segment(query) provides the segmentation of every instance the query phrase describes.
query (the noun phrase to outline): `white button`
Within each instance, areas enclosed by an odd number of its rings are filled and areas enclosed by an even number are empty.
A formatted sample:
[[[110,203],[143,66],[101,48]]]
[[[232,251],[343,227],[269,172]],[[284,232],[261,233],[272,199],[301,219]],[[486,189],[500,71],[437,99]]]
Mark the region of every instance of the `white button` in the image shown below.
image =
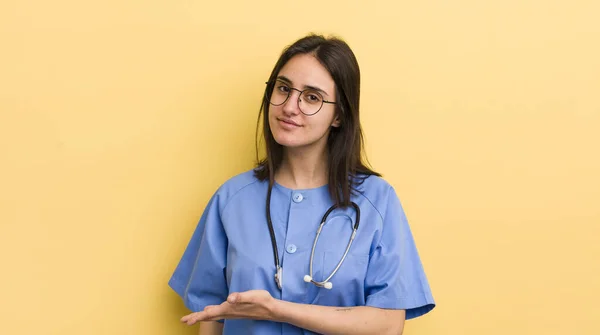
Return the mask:
[[[297,248],[294,244],[289,244],[286,249],[288,253],[292,254],[296,252]]]
[[[295,193],[292,198],[294,202],[298,203],[302,201],[303,199],[303,197],[301,193]]]

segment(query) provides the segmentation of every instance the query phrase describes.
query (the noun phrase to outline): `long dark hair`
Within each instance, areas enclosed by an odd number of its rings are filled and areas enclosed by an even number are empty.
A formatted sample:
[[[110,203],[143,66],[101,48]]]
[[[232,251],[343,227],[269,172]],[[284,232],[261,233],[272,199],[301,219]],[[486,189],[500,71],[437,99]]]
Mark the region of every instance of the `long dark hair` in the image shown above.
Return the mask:
[[[315,56],[330,74],[335,82],[337,102],[336,107],[336,113],[340,121],[340,127],[332,127],[327,141],[329,166],[328,179],[328,187],[331,198],[337,206],[345,207],[350,204],[350,197],[358,185],[367,177],[371,175],[382,176],[368,167],[363,154],[364,140],[359,118],[360,84],[360,72],[358,63],[354,54],[346,42],[337,37],[326,38],[321,35],[309,34],[284,49],[273,69],[267,83],[257,122],[257,139],[262,114],[263,130],[263,135],[266,146],[266,156],[263,160],[258,159],[259,146],[257,141],[257,166],[255,170],[256,177],[260,180],[268,180],[271,187],[274,182],[274,174],[281,164],[283,157],[283,147],[274,140],[269,124],[269,103],[268,98],[273,92],[275,80],[283,66],[293,57],[300,54],[311,54]]]

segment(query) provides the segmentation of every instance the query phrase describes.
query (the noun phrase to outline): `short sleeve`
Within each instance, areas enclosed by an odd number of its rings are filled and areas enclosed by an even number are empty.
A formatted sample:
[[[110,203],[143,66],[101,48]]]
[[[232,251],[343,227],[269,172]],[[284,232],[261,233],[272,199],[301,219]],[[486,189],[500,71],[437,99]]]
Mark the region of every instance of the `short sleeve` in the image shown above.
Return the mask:
[[[366,305],[369,306],[390,309],[406,309],[406,319],[418,317],[427,313],[436,306],[408,223],[403,208],[394,190],[391,186],[388,191],[387,202],[381,213],[383,220],[382,229],[379,241],[371,255],[365,282],[366,300]]]
[[[219,208],[219,197],[216,193],[211,199],[203,213],[195,230],[169,282],[169,286],[183,299],[185,305],[193,312],[202,311],[206,305],[217,305],[226,300],[228,292],[225,274],[226,262],[227,239],[222,223]]]

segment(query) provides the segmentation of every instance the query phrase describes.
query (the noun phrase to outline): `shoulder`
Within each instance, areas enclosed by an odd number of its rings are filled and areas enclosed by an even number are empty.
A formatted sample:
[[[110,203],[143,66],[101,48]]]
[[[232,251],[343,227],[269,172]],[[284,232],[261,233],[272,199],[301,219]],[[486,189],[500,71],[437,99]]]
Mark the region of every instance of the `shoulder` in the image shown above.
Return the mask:
[[[220,198],[221,202],[228,202],[237,195],[245,190],[250,190],[257,186],[261,186],[263,182],[262,182],[255,176],[254,169],[242,172],[231,177],[221,184],[219,188],[217,189],[216,194]]]
[[[393,187],[385,178],[375,175],[360,175],[355,178],[357,185],[357,189],[362,192],[379,193],[384,192],[388,192],[391,188],[393,191]]]
[[[374,175],[362,175],[357,178],[356,190],[357,196],[362,197],[378,212],[383,220],[386,212],[389,206],[395,204],[400,203],[395,189],[387,180],[382,177]]]

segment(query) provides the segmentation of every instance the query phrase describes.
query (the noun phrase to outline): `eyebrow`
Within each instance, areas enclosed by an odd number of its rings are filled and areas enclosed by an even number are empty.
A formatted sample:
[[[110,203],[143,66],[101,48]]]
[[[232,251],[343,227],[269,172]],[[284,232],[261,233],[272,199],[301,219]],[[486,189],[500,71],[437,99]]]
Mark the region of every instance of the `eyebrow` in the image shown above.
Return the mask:
[[[315,86],[307,85],[306,86],[305,84],[304,89],[310,89],[315,90],[320,92],[324,95],[329,96],[328,93],[321,89]],[[287,84],[291,85],[293,84],[291,80],[285,76],[282,75],[277,77],[277,80],[280,80],[287,83]]]

